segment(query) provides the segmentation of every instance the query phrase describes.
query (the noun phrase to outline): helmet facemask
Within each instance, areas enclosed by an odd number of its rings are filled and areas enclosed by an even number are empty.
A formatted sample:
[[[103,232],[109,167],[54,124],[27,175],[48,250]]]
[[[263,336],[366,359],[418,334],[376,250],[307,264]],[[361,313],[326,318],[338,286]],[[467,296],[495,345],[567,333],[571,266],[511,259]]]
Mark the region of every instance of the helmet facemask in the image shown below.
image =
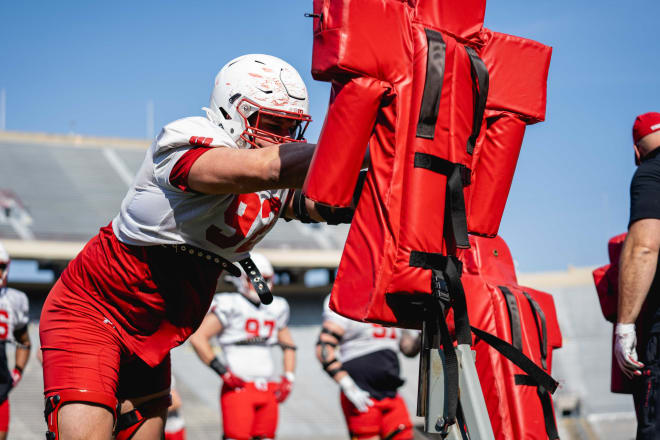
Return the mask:
[[[243,120],[243,123],[245,128],[239,138],[256,148],[261,148],[256,142],[257,139],[276,144],[295,142],[305,142],[304,134],[311,120],[310,116],[301,112],[295,112],[275,109],[262,106],[247,98],[243,98],[237,105],[237,112]]]

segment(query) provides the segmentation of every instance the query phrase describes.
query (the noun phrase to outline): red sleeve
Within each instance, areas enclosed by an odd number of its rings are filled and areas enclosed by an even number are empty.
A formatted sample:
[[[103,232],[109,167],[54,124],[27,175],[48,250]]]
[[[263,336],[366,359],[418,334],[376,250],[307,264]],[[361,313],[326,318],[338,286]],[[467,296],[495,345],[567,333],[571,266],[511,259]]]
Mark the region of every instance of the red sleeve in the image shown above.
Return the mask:
[[[194,192],[188,185],[188,175],[193,164],[202,154],[211,149],[210,147],[197,147],[189,150],[181,156],[172,169],[169,178],[170,184],[185,192]]]

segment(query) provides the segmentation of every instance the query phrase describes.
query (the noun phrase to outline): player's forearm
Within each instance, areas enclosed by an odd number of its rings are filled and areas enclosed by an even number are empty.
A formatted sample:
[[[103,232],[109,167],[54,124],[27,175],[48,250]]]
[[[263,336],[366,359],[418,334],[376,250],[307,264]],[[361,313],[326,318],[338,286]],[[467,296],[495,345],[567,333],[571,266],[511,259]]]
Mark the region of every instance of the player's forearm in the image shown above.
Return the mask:
[[[291,372],[291,373],[295,372],[296,362],[296,354],[294,350],[285,350],[283,353],[283,366],[284,372]]]
[[[634,323],[637,318],[651,286],[655,275],[658,259],[658,251],[642,245],[631,244],[626,243],[623,250],[620,262],[618,311],[617,322],[624,323]]]
[[[316,145],[312,144],[296,143],[278,145],[278,153],[269,164],[269,173],[274,179],[272,188],[301,188],[303,184],[315,150]]]
[[[23,371],[27,364],[29,359],[30,349],[30,345],[26,345],[28,346],[17,347],[15,355],[15,367],[21,371]]]
[[[197,337],[194,335],[190,337],[190,342],[194,350],[200,359],[204,364],[209,365],[214,358],[215,358],[215,354],[212,347],[208,341],[203,338]]]
[[[301,187],[303,183],[316,146],[310,144],[292,143],[257,149],[240,149],[218,148],[210,150],[199,157],[191,167],[188,177],[188,184],[193,190],[207,194],[225,194],[248,193],[262,190]]]

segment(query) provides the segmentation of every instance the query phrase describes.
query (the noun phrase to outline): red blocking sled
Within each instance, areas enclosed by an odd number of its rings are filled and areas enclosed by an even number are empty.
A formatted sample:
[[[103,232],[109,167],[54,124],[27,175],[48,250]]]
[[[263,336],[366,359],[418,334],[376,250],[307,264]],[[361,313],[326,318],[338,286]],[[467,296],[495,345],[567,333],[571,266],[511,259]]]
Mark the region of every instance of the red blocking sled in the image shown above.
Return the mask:
[[[492,238],[470,237],[472,248],[461,253],[460,257],[463,264],[462,280],[465,292],[469,319],[472,326],[497,337],[511,344],[548,374],[552,372],[552,352],[563,344],[553,299],[550,294],[518,285],[510,252],[505,242],[499,237]],[[479,337],[475,336],[473,348],[476,352],[476,367],[493,429],[496,439],[553,439],[558,437],[551,394],[539,386],[517,366]],[[448,317],[449,327],[453,327],[451,311]]]

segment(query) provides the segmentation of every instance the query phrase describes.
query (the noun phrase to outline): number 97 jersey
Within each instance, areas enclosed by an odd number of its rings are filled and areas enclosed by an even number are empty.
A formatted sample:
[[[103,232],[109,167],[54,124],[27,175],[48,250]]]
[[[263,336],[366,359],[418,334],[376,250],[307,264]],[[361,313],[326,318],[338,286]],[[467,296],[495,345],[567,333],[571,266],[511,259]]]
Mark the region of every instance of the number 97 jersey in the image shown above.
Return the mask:
[[[246,380],[268,379],[274,379],[276,375],[271,351],[271,347],[278,343],[278,331],[287,327],[289,318],[289,304],[284,298],[275,296],[272,303],[268,305],[253,303],[240,293],[220,293],[215,295],[210,311],[216,316],[222,325],[223,329],[217,336],[217,342],[223,349],[229,368]]]
[[[26,295],[24,292],[11,288],[0,289],[0,342],[10,341],[15,342],[14,333],[16,330],[20,330],[26,327],[29,321],[29,303]]]

